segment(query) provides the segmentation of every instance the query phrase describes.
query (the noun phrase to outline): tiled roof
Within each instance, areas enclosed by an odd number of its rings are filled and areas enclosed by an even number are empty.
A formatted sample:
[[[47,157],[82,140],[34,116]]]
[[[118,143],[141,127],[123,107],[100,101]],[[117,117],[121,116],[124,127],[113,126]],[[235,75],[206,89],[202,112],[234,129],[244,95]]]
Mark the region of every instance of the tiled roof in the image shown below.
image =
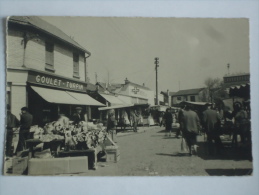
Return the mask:
[[[55,26],[51,24],[36,16],[12,16],[8,18],[8,22],[16,23],[22,25],[26,26],[30,26],[34,28],[42,31],[48,34],[50,34],[58,39],[60,39],[65,42],[77,48],[82,51],[86,52],[86,53],[90,54],[90,52],[88,51],[80,45],[74,40],[58,28]]]
[[[172,95],[175,96],[190,95],[198,94],[200,91],[204,89],[205,88],[195,88],[197,89],[193,89],[181,90],[179,91]]]

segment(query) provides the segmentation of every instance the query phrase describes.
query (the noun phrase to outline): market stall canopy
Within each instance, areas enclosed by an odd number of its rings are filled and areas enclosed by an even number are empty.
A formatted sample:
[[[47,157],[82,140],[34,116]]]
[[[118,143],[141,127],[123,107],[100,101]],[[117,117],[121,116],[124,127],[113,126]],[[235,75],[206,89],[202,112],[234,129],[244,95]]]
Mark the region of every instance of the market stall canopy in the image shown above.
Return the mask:
[[[106,107],[98,108],[99,111],[108,110],[113,109],[124,108],[129,107],[133,107],[134,105],[135,104],[131,104],[127,105],[118,105]]]
[[[232,97],[237,96],[235,97],[250,98],[250,83],[245,83],[247,84],[242,84],[229,87],[227,90],[228,92],[229,90],[229,95]]]
[[[187,101],[183,101],[178,104],[188,104],[200,106],[206,106],[204,105],[208,104],[212,105],[212,103],[206,102],[195,102]]]
[[[90,96],[86,94],[81,94],[72,92],[57,90],[44,88],[40,87],[32,86],[30,87],[39,95],[48,102],[53,103],[63,104],[80,105],[89,105],[100,106],[104,106],[104,105],[90,97]]]
[[[103,94],[100,94],[101,96],[109,102],[110,102],[112,106],[115,105],[124,105],[125,103],[115,96]]]
[[[169,106],[155,105],[156,106],[152,106],[148,109],[153,110],[155,110],[163,112],[165,112],[168,107],[169,109]]]
[[[87,94],[83,94],[79,93],[71,92],[66,91],[67,93],[76,99],[82,104],[80,105],[84,105],[99,106],[105,106],[105,105],[99,102],[88,95]]]

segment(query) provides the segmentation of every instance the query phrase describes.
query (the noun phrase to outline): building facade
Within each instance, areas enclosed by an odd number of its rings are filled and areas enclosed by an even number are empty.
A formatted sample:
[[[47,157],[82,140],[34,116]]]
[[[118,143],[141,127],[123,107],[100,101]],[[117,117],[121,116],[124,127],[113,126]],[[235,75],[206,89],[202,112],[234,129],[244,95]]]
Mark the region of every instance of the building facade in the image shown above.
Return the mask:
[[[175,93],[171,96],[172,105],[175,105],[183,101],[188,101],[197,102],[201,101],[201,98],[203,90],[207,90],[204,88],[199,88],[195,89],[191,89],[185,90],[181,90]]]
[[[91,117],[91,110],[90,106],[97,106],[103,105],[87,95],[88,91],[95,90],[95,85],[88,83],[86,58],[90,56],[90,52],[85,49],[59,29],[38,17],[16,16],[8,18],[7,47],[7,95],[6,99],[7,103],[11,105],[11,112],[18,116],[22,107],[27,106],[34,117],[34,122],[42,124],[47,121],[56,119],[58,114],[62,112],[68,116],[72,114],[74,107],[80,105],[84,107],[84,111]]]

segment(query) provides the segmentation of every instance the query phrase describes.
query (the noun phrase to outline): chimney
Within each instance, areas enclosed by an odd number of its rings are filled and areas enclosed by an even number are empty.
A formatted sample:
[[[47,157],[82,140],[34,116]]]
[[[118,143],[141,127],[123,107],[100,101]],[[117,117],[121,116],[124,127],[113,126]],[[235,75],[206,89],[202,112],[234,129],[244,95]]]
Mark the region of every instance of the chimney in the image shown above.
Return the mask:
[[[145,83],[143,83],[144,88],[145,87]]]
[[[126,77],[125,82],[126,85],[127,83],[128,85],[129,81]]]

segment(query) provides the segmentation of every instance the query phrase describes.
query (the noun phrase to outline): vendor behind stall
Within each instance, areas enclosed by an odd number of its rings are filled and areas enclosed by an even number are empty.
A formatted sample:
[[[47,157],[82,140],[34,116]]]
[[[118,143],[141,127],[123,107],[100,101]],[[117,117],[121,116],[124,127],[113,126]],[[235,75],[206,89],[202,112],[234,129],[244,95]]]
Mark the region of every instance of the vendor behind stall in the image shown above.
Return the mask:
[[[72,117],[73,124],[75,125],[79,124],[80,121],[85,121],[84,116],[82,116],[82,108],[80,107],[76,107],[76,111]]]

